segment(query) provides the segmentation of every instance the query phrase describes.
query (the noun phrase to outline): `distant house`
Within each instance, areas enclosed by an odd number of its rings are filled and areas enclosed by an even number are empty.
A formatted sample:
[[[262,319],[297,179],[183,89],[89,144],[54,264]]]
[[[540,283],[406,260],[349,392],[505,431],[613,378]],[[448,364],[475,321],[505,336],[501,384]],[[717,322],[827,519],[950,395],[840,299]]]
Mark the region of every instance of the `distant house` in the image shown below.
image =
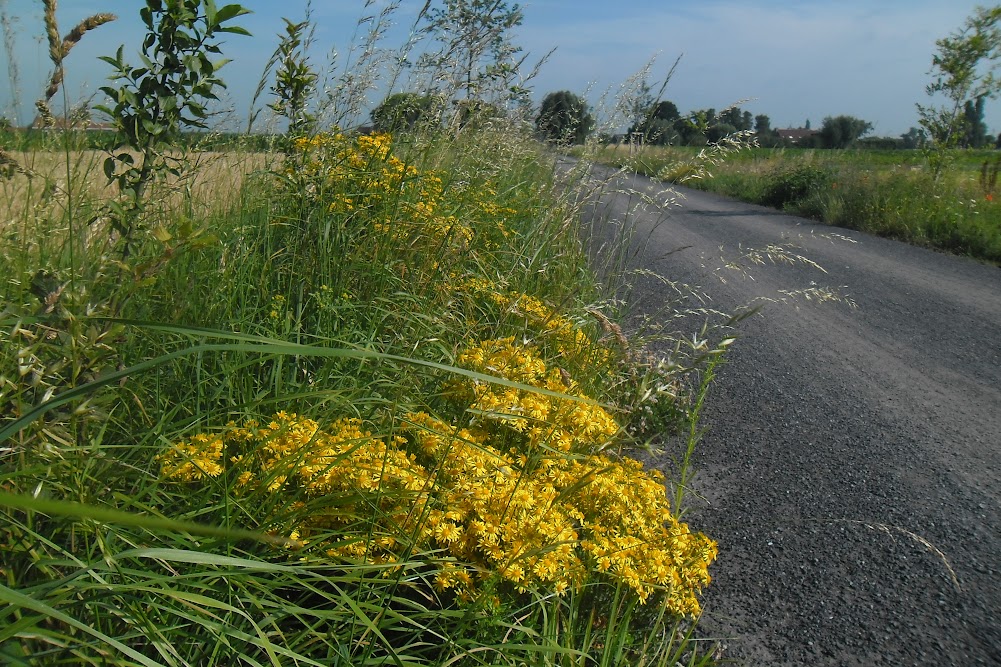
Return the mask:
[[[819,134],[819,130],[804,128],[788,128],[784,129],[776,129],[775,132],[779,138],[790,143],[795,144],[803,140]]]

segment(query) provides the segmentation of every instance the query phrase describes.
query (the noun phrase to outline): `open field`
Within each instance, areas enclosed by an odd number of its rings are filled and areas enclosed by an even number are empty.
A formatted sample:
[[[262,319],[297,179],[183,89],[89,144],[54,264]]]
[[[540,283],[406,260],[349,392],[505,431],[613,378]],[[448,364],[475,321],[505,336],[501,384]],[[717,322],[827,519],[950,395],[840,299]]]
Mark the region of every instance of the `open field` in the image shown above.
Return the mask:
[[[780,209],[839,226],[852,228],[993,262],[1001,262],[1001,196],[996,179],[1001,158],[996,151],[955,151],[948,155],[948,166],[937,180],[932,176],[921,151],[857,150],[747,149],[728,155],[724,163],[710,167],[704,174],[692,165],[696,149],[645,147],[631,155],[626,147],[610,147],[599,153],[599,160],[632,167],[641,173]]]
[[[0,206],[5,212],[0,222],[0,233],[12,227],[37,222],[37,212],[47,207],[65,208],[74,205],[88,208],[115,197],[117,191],[103,174],[103,162],[108,155],[106,151],[88,150],[60,151],[50,146],[47,150],[11,151],[7,154],[29,173],[12,173],[10,178],[0,179]],[[182,178],[173,177],[162,184],[158,202],[168,216],[177,211],[187,210],[189,216],[204,216],[237,208],[247,175],[264,170],[276,158],[274,154],[230,152],[194,152],[186,154],[177,153],[173,156],[185,165],[185,174]]]

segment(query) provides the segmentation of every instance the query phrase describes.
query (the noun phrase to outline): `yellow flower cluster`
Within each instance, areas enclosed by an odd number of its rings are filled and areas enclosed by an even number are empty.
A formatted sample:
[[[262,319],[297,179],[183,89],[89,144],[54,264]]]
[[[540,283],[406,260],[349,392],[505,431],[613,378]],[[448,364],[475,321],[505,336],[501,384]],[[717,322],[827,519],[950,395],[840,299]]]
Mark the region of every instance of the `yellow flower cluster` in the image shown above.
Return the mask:
[[[503,453],[489,444],[492,436],[485,430],[456,428],[425,413],[407,414],[408,428],[424,456],[435,463],[438,471],[435,481],[437,506],[428,513],[425,530],[438,546],[446,548],[458,561],[438,579],[439,588],[454,588],[465,597],[475,593],[473,576],[484,578],[496,573],[522,591],[529,586],[543,586],[561,594],[570,588],[577,588],[585,581],[586,571],[579,557],[577,524],[584,516],[560,498],[560,490],[541,477],[535,478],[524,469],[525,458]]]
[[[498,288],[495,284],[485,278],[474,276],[465,279],[458,286],[458,290],[480,299],[505,312],[513,313],[524,317],[527,324],[555,341],[559,354],[566,358],[579,361],[584,356],[591,365],[601,365],[609,360],[610,354],[608,350],[591,342],[587,335],[569,319],[545,305],[540,299],[527,294]]]
[[[699,612],[698,593],[710,580],[706,570],[716,555],[716,544],[673,519],[660,473],[644,471],[641,463],[595,455],[569,456],[558,451],[530,458],[514,449],[501,450],[503,440],[486,424],[462,429],[422,412],[405,415],[404,430],[411,438],[377,439],[355,419],[340,419],[324,429],[312,420],[281,412],[264,427],[250,421],[244,428],[231,424],[221,435],[197,435],[160,456],[162,476],[187,483],[222,474],[224,460],[239,492],[285,493],[297,487],[317,503],[296,503],[299,518],[286,528],[293,539],[311,542],[332,557],[395,564],[405,551],[438,549],[452,558],[441,564],[435,584],[467,601],[477,596],[479,582],[498,576],[520,591],[539,586],[556,594],[578,589],[594,575],[629,586],[642,602],[661,592],[671,613],[692,614]],[[539,372],[509,369],[514,377],[531,381]],[[534,365],[527,356],[521,366]]]
[[[473,239],[473,229],[454,215],[443,211],[444,189],[441,178],[432,172],[423,172],[392,154],[392,137],[387,134],[360,135],[352,139],[340,133],[330,133],[297,139],[294,144],[295,158],[301,166],[296,176],[305,179],[308,191],[324,193],[328,211],[349,216],[365,214],[373,229],[398,242],[403,242],[419,236],[427,238],[429,245],[439,252],[443,247],[451,250],[466,248]]]
[[[165,477],[185,481],[195,481],[211,477],[217,477],[224,471],[222,460],[225,448],[223,438],[217,435],[197,434],[188,441],[179,442],[158,457],[161,468],[161,474]]]
[[[569,462],[561,472],[565,480],[590,479],[575,495],[574,502],[586,517],[582,532],[581,548],[590,558],[596,569],[633,588],[642,603],[658,591],[666,591],[668,607],[675,614],[698,614],[701,608],[695,593],[710,583],[708,566],[716,559],[717,544],[701,533],[692,533],[687,525],[676,520],[670,510],[662,475],[657,471],[644,471],[641,462],[626,458],[615,462],[602,455],[580,461]]]
[[[385,200],[387,194],[399,195],[410,180],[418,177],[418,170],[391,154],[391,138],[389,134],[360,135],[352,139],[341,133],[329,133],[296,139],[293,145],[297,162],[300,166],[292,175],[303,178],[335,199],[328,207],[332,210],[352,210],[358,206],[370,208]]]
[[[567,372],[559,369],[548,369],[545,363],[530,347],[515,343],[514,336],[501,339],[487,340],[470,346],[458,356],[457,363],[471,370],[501,377],[519,383],[563,394],[556,396],[480,381],[452,382],[452,394],[459,401],[487,421],[500,424],[526,436],[529,450],[542,447],[566,453],[572,452],[591,453],[604,447],[616,436],[620,427],[605,410],[583,395]]]
[[[414,469],[413,461],[398,448],[399,440],[390,445],[362,429],[360,420],[352,418],[338,419],[325,431],[313,420],[280,411],[266,427],[249,429],[230,428],[229,439],[250,444],[255,460],[248,472],[261,478],[269,491],[277,491],[291,479],[311,497],[350,491],[386,491],[417,492],[425,488],[426,474]],[[246,484],[254,478],[244,478]]]
[[[700,613],[698,594],[709,582],[708,567],[716,556],[716,543],[701,534],[694,534],[672,515],[661,475],[628,458],[618,462],[601,455],[578,457],[548,456],[531,463],[528,457],[504,454],[491,445],[492,435],[480,429],[459,429],[421,412],[407,416],[411,431],[424,454],[440,466],[435,490],[445,509],[431,509],[424,530],[458,562],[439,574],[438,587],[452,588],[464,596],[475,596],[475,580],[495,572],[521,590],[529,586],[543,586],[557,594],[581,587],[592,571],[631,588],[642,603],[662,592],[668,611],[680,615]]]

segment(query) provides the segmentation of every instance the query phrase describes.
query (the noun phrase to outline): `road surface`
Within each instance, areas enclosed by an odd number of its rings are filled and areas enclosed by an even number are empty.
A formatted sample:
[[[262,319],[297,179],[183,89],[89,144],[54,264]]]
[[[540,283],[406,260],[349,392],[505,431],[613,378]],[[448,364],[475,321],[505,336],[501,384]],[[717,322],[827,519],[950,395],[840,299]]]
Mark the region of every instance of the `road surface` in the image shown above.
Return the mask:
[[[765,304],[761,312],[737,324],[738,337],[709,395],[703,423],[708,430],[696,454],[697,475],[687,521],[719,542],[720,553],[706,597],[702,629],[724,643],[723,656],[748,665],[1001,665],[1001,269],[853,231],[838,229],[710,194],[681,189],[684,199],[665,216],[661,187],[642,177],[621,177],[607,185],[592,209],[598,238],[630,215],[636,231],[630,265],[703,290],[713,308],[732,313],[749,304]],[[669,293],[663,282],[638,272],[629,301],[637,312],[661,311]],[[770,248],[810,260],[755,264],[753,252]],[[806,300],[827,286],[838,301]],[[639,192],[652,199],[635,211]],[[670,454],[659,461],[669,470]],[[685,326],[701,325],[696,315]]]

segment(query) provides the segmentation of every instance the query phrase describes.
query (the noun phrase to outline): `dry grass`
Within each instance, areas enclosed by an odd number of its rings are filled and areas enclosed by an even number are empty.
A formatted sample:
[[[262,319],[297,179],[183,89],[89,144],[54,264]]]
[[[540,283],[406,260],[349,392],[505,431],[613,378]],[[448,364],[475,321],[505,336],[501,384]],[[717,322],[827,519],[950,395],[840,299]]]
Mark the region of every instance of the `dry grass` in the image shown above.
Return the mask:
[[[57,220],[63,218],[70,207],[94,207],[116,198],[117,192],[114,185],[109,183],[103,172],[103,163],[108,154],[102,151],[87,150],[70,152],[52,151],[35,151],[11,154],[29,175],[15,173],[8,179],[0,179],[0,210],[6,211],[0,219],[0,234],[11,227],[44,220]],[[186,155],[191,165],[182,179],[173,178],[161,186],[162,193],[151,202],[159,212],[178,211],[193,217],[201,217],[215,212],[228,210],[237,205],[244,182],[250,174],[270,167],[272,156],[266,153],[218,152],[203,152]]]

